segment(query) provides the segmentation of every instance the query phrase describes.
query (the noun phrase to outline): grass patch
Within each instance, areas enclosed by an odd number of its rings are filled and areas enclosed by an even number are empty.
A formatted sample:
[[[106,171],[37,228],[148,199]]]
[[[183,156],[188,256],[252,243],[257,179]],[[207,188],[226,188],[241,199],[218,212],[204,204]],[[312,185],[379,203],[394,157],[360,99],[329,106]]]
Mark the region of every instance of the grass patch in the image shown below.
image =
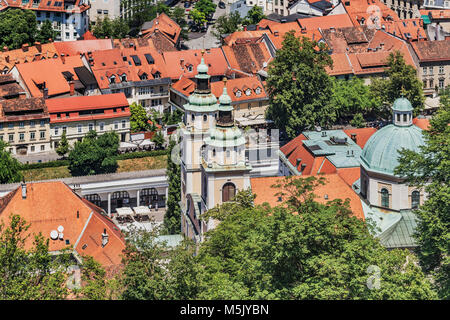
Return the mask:
[[[160,156],[147,157],[131,159],[122,160],[118,160],[119,167],[116,172],[126,172],[146,170],[157,169],[161,169],[166,168],[167,164],[167,155],[158,155]]]
[[[158,155],[160,156],[155,156],[131,159],[122,160],[118,160],[118,166],[117,173],[122,172],[140,171],[142,170],[161,169],[166,168],[167,164],[167,155]],[[25,181],[32,181],[54,179],[71,177],[70,171],[68,170],[68,166],[60,166],[58,167],[52,167],[32,169],[22,170],[22,174],[24,175]]]

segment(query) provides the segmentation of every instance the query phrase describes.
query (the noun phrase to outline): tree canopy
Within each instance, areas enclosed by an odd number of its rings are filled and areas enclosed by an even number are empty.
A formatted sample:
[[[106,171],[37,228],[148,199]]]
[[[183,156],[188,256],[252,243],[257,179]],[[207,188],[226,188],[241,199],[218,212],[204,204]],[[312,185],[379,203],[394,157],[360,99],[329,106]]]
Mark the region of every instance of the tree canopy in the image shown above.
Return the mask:
[[[257,24],[263,19],[267,17],[264,15],[262,7],[255,5],[249,11],[243,21],[243,24],[248,25]]]
[[[267,83],[267,90],[269,94],[269,106],[266,112],[267,118],[272,120],[279,129],[286,132],[289,137],[293,138],[305,129],[312,129],[316,126],[329,127],[336,119],[336,112],[332,102],[332,85],[331,80],[325,70],[325,66],[332,66],[332,61],[325,46],[305,37],[297,38],[292,31],[285,34],[282,49],[278,50],[276,58],[269,64]]]
[[[65,285],[67,278],[66,269],[69,265],[68,254],[62,254],[52,257],[49,252],[49,240],[44,238],[40,233],[36,235],[30,235],[27,230],[29,229],[30,225],[18,215],[10,215],[7,226],[3,221],[0,225],[0,256],[0,299],[5,300],[34,300],[65,299],[69,292]],[[26,240],[31,236],[34,238],[33,244],[29,249],[25,247]]]
[[[131,114],[130,119],[130,123],[131,131],[134,132],[146,131],[150,129],[149,118],[146,111],[142,105],[138,104],[134,101],[130,106],[130,110]]]
[[[95,131],[89,131],[82,141],[77,141],[68,156],[69,164],[69,170],[73,176],[90,175],[95,174],[115,172],[118,167],[116,157],[118,153],[119,143],[119,137],[115,132],[111,131],[98,136]]]
[[[173,152],[177,152],[177,149],[174,149],[178,142],[175,138],[171,138],[169,142],[168,151],[169,149],[169,156],[167,162],[167,173],[169,184],[167,204],[167,209],[164,218],[164,232],[168,234],[176,234],[180,232],[181,228],[181,210],[179,204],[181,200],[181,172],[180,165],[174,162],[171,156]]]
[[[214,28],[216,30],[212,32],[215,37],[219,40],[221,40],[221,36],[225,34],[230,34],[238,30],[239,30],[242,20],[238,12],[234,11],[235,12],[232,12],[228,15],[223,15],[217,18],[216,23],[215,21]]]
[[[57,148],[56,151],[58,155],[63,157],[64,156],[69,152],[69,144],[66,136],[66,132],[64,130],[63,132]]]
[[[390,118],[391,114],[390,107],[395,100],[400,97],[402,93],[411,103],[414,109],[414,116],[418,115],[424,106],[424,102],[423,85],[422,81],[417,78],[416,70],[412,65],[407,65],[402,53],[398,51],[394,53],[390,53],[387,63],[386,71],[388,78],[386,79],[378,78],[372,79],[371,88],[375,97],[379,97],[386,107],[384,109],[386,118]]]
[[[130,29],[128,25],[124,19],[118,18],[111,20],[107,15],[104,19],[98,18],[92,30],[95,37],[100,38],[122,38],[126,37],[129,33]]]
[[[8,183],[19,182],[24,178],[20,170],[21,166],[20,162],[12,156],[10,152],[6,150],[7,145],[4,141],[0,140],[0,183]]]
[[[440,107],[435,115],[430,121],[430,129],[423,131],[425,144],[418,153],[408,150],[400,151],[399,165],[396,169],[396,174],[406,177],[408,184],[424,188],[428,195],[426,201],[416,211],[418,221],[416,238],[418,244],[417,251],[420,263],[424,271],[434,276],[437,289],[441,298],[446,299],[450,298],[450,206],[450,89],[448,86],[440,95]]]

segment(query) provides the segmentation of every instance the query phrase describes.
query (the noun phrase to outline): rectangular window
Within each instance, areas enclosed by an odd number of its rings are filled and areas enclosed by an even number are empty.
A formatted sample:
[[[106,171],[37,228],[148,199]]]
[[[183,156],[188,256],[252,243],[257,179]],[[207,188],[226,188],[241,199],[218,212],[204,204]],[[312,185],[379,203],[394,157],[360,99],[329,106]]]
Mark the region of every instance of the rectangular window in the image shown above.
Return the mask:
[[[122,128],[126,128],[126,120],[122,120],[121,122],[122,124]]]
[[[3,128],[3,123],[0,123],[0,130],[4,129]]]
[[[78,133],[82,133],[82,125],[80,124],[78,124],[77,129]]]
[[[31,120],[33,121],[30,121],[30,127],[35,127],[35,121]]]
[[[56,136],[60,135],[59,134],[59,127],[55,127],[54,130],[55,137]]]
[[[45,131],[40,131],[40,139],[45,139]]]
[[[63,125],[62,130],[63,133],[67,133],[67,128],[68,127],[64,126]]]
[[[429,67],[429,74],[432,75],[433,75],[433,67]]]
[[[9,129],[13,129],[14,127],[14,122],[13,124],[12,122],[8,124]]]
[[[439,74],[444,74],[444,66],[439,66]]]
[[[102,121],[99,125],[100,132],[101,131],[105,130],[104,129],[104,124]]]
[[[9,142],[13,142],[14,140],[14,134],[9,134]]]
[[[439,88],[442,89],[444,88],[444,79],[439,79]]]
[[[118,121],[115,121],[114,124],[114,129],[117,129],[115,130],[119,129],[119,125]]]
[[[30,132],[30,140],[35,140],[35,132]]]
[[[40,120],[40,125],[41,127],[45,126],[45,120]]]
[[[45,145],[41,145],[41,151],[45,151]]]
[[[94,129],[94,124],[93,123],[89,123],[89,131],[95,130]]]
[[[423,75],[427,75],[427,67],[423,67]]]
[[[35,146],[31,146],[30,150],[31,148],[31,152],[34,152],[35,150]]]

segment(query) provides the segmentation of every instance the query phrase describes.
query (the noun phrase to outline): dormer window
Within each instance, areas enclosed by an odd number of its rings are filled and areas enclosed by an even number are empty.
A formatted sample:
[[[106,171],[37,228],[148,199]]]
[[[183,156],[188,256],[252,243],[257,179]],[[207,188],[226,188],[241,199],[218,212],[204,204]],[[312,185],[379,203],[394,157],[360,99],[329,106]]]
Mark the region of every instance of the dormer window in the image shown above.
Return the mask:
[[[187,68],[188,72],[192,72],[193,70],[193,66],[192,65],[188,65]]]
[[[148,75],[145,73],[143,73],[140,77],[141,80],[147,80],[148,79]]]
[[[111,84],[115,83],[115,76],[111,76],[109,79],[109,80]]]
[[[262,88],[258,87],[255,89],[255,93],[259,95],[261,93],[261,89]]]
[[[241,97],[241,91],[239,90],[238,89],[235,93],[236,97]]]
[[[246,95],[249,96],[251,95],[251,89],[246,89],[245,92]]]
[[[161,73],[158,71],[154,73],[153,76],[156,80],[157,79],[161,77]]]
[[[121,77],[121,82],[126,82],[127,80],[126,74],[123,74]]]

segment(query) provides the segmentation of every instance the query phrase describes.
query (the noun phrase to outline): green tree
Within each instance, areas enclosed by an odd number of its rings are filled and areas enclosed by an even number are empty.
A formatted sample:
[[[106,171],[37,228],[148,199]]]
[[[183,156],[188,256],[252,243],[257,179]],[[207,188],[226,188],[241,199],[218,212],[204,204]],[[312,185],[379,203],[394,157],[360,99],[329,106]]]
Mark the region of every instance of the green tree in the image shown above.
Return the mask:
[[[167,173],[169,184],[168,190],[167,209],[164,218],[164,232],[168,234],[175,234],[180,233],[181,229],[181,210],[179,204],[181,200],[181,172],[180,165],[176,163],[176,159],[172,159],[172,157],[179,156],[178,153],[179,149],[175,148],[178,142],[177,139],[170,138],[169,143],[169,147],[168,145],[169,154],[167,162]]]
[[[197,10],[199,9],[194,8],[194,9],[190,11],[190,15],[193,21],[196,25],[202,25],[207,22],[206,16],[204,12]]]
[[[332,102],[335,107],[337,119],[347,123],[350,120],[354,118],[359,112],[362,116],[376,118],[379,113],[383,111],[383,105],[381,100],[376,96],[374,96],[369,86],[365,85],[364,80],[354,77],[348,80],[340,80],[332,78],[333,93],[332,98]]]
[[[126,21],[120,18],[115,18],[117,19],[112,20],[112,34],[108,37],[113,38],[117,38],[119,39],[124,38],[129,34],[130,30],[130,29]]]
[[[61,137],[61,139],[56,150],[57,154],[62,157],[64,157],[69,151],[69,144],[66,136],[66,132],[64,130],[63,133]]]
[[[214,25],[214,27],[215,31],[212,32],[215,37],[219,40],[221,40],[222,35],[229,34],[230,34],[238,30],[239,30],[241,23],[242,25],[242,20],[238,12],[234,11],[228,15],[223,15],[218,18],[217,19]]]
[[[7,143],[1,140],[0,141],[0,183],[5,184],[3,183],[8,183],[19,182],[24,178],[20,170],[21,168],[21,164],[16,158],[12,157],[10,152],[6,151]]]
[[[181,35],[182,39],[188,40],[188,25],[186,19],[185,11],[183,8],[179,7],[175,7],[171,9],[170,16],[181,28],[181,32],[180,37]]]
[[[244,19],[244,20],[243,24],[247,25],[251,25],[258,24],[262,19],[266,18],[266,17],[263,12],[263,9],[260,7],[256,5],[249,10],[249,11]]]
[[[325,66],[332,66],[332,61],[325,46],[304,37],[300,39],[295,36],[293,30],[285,35],[282,49],[278,50],[276,58],[269,64],[267,83],[267,90],[269,94],[269,106],[266,112],[266,117],[272,120],[279,129],[286,132],[289,137],[293,138],[305,129],[311,129],[318,125],[328,128],[336,119],[336,112],[332,102],[332,84],[330,78],[325,70]]]
[[[54,40],[57,36],[57,32],[53,29],[52,24],[50,20],[45,20],[42,24],[38,32],[37,33],[36,40],[40,42],[41,43],[45,43],[49,42],[49,38],[50,39]]]
[[[162,148],[165,141],[163,133],[159,130],[153,135],[151,141],[155,143],[155,147],[158,149],[160,149]]]
[[[68,296],[68,291],[65,285],[67,278],[66,271],[69,264],[68,254],[62,254],[55,256],[49,255],[49,240],[44,238],[40,232],[38,235],[30,235],[28,232],[30,225],[18,215],[10,215],[8,224],[0,224],[0,271],[0,299],[11,300],[35,300],[64,299]],[[28,250],[26,247],[26,242],[30,236],[33,236],[34,240]]]
[[[282,191],[277,194],[286,200],[274,209],[267,205],[251,207],[251,199],[233,206],[222,213],[222,221],[216,228],[206,234],[206,238],[199,250],[197,262],[201,267],[197,277],[200,288],[198,290],[200,299],[255,299],[433,299],[437,296],[431,289],[431,285],[415,262],[414,256],[406,250],[387,250],[369,233],[365,222],[353,216],[349,208],[348,201],[334,200],[324,204],[316,202],[313,192],[317,186],[324,183],[323,178],[318,179],[314,177],[296,179],[291,177],[283,180],[277,185]],[[370,265],[380,269],[379,285],[371,279]]]
[[[134,132],[146,131],[149,130],[149,124],[148,122],[149,118],[143,106],[134,102],[130,105],[130,113],[131,111],[130,121],[131,131]]]
[[[442,299],[450,299],[450,207],[450,88],[448,87],[441,93],[440,106],[437,113],[430,121],[430,129],[423,132],[425,144],[418,153],[408,150],[400,151],[399,165],[396,169],[396,174],[406,177],[408,183],[425,189],[428,196],[426,201],[416,212],[418,219],[416,237],[418,245],[417,250],[420,263],[424,271],[434,276],[437,289]]]
[[[207,17],[211,15],[215,12],[217,5],[211,0],[200,0],[198,1],[197,1],[194,7],[194,9],[195,9],[203,13],[204,13],[205,17]]]
[[[106,38],[106,37],[110,38],[113,33],[113,24],[111,20],[107,15],[105,18],[97,18],[96,22],[92,30],[93,34],[96,38]]]
[[[5,45],[10,49],[16,49],[27,43],[33,45],[37,31],[37,23],[35,14],[31,10],[11,9],[0,12],[0,44],[2,49]]]
[[[365,120],[362,114],[362,113],[359,112],[355,114],[353,118],[350,122],[351,125],[358,128],[364,128],[365,126]]]
[[[118,168],[116,157],[118,153],[119,143],[119,136],[114,132],[108,132],[98,136],[95,131],[90,131],[83,139],[82,141],[77,141],[68,156],[69,164],[69,170],[73,176],[90,175],[94,174],[109,173],[115,172]]]
[[[387,63],[386,73],[388,77],[387,79],[377,78],[379,79],[372,79],[371,88],[374,96],[379,97],[385,106],[384,110],[385,112],[384,117],[388,118],[391,114],[390,105],[403,94],[411,103],[414,109],[414,116],[418,115],[423,110],[424,104],[423,83],[417,77],[416,71],[414,67],[406,64],[402,53],[398,51],[395,52],[390,54]]]

